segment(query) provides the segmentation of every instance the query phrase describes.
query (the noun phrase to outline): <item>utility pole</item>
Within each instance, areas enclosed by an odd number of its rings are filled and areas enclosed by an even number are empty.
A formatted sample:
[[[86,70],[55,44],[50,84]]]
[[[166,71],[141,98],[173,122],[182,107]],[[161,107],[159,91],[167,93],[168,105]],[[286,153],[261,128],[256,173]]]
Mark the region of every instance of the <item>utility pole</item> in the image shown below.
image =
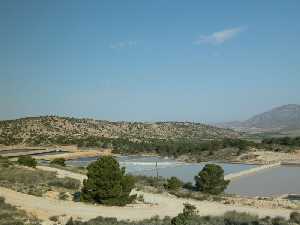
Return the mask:
[[[156,174],[157,180],[158,181],[159,174],[158,173],[158,164],[156,160],[156,167],[155,165],[156,170]]]

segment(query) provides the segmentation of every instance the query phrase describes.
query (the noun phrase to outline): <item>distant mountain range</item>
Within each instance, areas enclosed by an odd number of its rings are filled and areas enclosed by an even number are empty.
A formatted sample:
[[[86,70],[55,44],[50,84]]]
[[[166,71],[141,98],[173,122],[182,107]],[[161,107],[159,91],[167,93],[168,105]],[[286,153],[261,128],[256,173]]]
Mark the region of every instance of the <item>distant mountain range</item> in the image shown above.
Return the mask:
[[[238,131],[253,132],[264,132],[285,131],[296,130],[300,129],[300,105],[292,104],[284,105],[273,109],[269,111],[256,115],[245,121],[236,121],[216,124],[216,126],[224,128],[228,128],[233,129]]]

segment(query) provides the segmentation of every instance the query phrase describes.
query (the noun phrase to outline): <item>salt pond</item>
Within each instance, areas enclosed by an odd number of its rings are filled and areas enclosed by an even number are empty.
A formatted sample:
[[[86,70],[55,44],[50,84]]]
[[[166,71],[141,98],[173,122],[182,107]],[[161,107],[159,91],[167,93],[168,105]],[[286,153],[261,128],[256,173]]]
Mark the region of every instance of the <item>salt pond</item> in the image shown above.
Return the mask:
[[[225,192],[247,196],[277,196],[289,193],[300,194],[300,167],[281,166],[275,168],[263,170],[251,175],[247,175],[238,179],[232,181]],[[183,163],[170,159],[157,157],[125,156],[116,157],[120,164],[120,165],[125,167],[127,172],[135,175],[156,176],[156,172],[160,176],[167,178],[175,176],[185,182],[194,182],[194,177],[203,167],[206,163]],[[238,164],[216,163],[223,167],[225,175],[238,172],[256,167],[256,165]],[[77,160],[69,160],[67,164],[79,166],[86,166],[98,158],[82,158]],[[156,169],[156,162],[157,164],[157,172]]]
[[[231,182],[227,190],[227,193],[233,193],[245,196],[278,196],[286,194],[300,194],[300,167],[292,166],[282,166],[260,171],[255,174],[245,176]]]
[[[156,176],[158,171],[158,175],[167,178],[175,176],[185,182],[194,182],[194,176],[197,175],[206,163],[186,163],[180,162],[170,159],[158,157],[154,157],[128,156],[121,156],[116,158],[119,161],[120,165],[125,167],[127,172],[135,175]],[[255,167],[255,165],[237,164],[232,164],[216,163],[223,167],[225,174],[235,173]],[[79,166],[85,166],[92,162],[98,158],[80,158],[82,159],[68,161],[67,164]],[[157,172],[156,169],[156,162],[157,164]]]

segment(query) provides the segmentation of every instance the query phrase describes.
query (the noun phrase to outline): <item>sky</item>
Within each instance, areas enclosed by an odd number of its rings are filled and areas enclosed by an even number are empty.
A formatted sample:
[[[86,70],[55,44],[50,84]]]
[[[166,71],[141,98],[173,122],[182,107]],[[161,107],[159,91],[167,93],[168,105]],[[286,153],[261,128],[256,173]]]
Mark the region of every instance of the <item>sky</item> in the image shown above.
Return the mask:
[[[277,1],[273,0],[253,0],[249,1],[229,0],[224,1],[212,0],[179,1],[175,0],[89,0],[85,1],[51,0],[0,0],[0,120],[39,115],[54,115],[92,118],[117,121],[121,120],[134,121],[190,121],[210,123],[246,119],[256,114],[284,104],[300,104],[300,0]]]

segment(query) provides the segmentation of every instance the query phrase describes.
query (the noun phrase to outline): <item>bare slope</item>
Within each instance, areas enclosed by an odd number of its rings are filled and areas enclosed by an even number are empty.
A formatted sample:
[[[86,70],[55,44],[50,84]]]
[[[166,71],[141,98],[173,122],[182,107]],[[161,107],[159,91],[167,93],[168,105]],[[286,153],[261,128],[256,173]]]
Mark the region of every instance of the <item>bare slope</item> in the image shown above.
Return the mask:
[[[292,104],[280,106],[263,113],[256,115],[245,121],[241,122],[236,122],[238,121],[228,123],[218,124],[219,127],[228,128],[245,131],[255,130],[262,131],[284,131],[295,130],[300,129],[300,105]]]
[[[289,129],[300,128],[300,105],[291,104],[275,108],[269,111],[255,116],[244,122],[244,125],[248,127],[254,127],[268,129]]]

